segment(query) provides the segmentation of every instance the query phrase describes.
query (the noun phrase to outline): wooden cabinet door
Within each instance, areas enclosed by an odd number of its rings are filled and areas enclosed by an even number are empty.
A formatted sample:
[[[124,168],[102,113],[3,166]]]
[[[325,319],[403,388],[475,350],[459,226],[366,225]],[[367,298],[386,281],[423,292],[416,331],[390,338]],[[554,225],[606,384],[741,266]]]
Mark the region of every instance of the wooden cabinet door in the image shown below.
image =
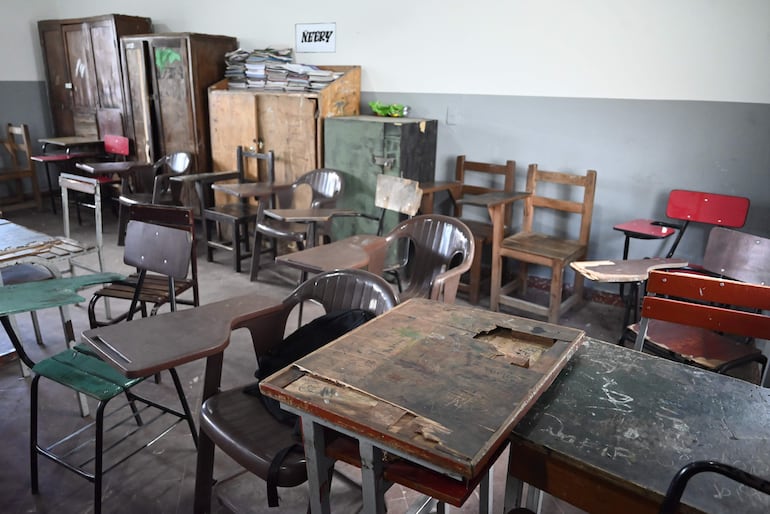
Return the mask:
[[[75,127],[72,107],[73,103],[72,87],[69,78],[69,73],[66,50],[63,44],[61,25],[57,23],[48,23],[40,25],[40,38],[46,70],[50,106],[55,133],[62,136],[70,136],[75,134]]]
[[[153,93],[151,89],[151,70],[148,64],[149,60],[148,47],[145,40],[133,38],[123,38],[122,47],[126,79],[127,121],[129,137],[133,137],[136,151],[136,159],[142,162],[152,162],[155,151],[152,129],[153,124],[152,117]]]
[[[150,63],[155,88],[154,95],[154,115],[158,130],[160,147],[155,159],[175,151],[185,151],[197,156],[198,151],[192,105],[192,97],[190,85],[190,58],[187,38],[169,37],[153,37],[148,40]]]
[[[75,128],[75,136],[98,136],[96,121],[96,112],[99,102],[94,61],[93,57],[89,27],[87,23],[62,25],[62,33],[69,75],[69,85],[72,96],[72,112]]]

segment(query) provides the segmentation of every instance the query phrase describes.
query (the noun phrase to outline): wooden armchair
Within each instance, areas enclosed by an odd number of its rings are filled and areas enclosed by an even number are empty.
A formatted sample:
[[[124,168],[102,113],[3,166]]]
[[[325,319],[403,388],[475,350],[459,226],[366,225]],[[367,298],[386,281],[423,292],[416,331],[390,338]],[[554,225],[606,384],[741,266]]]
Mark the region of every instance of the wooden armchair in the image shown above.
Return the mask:
[[[525,199],[522,230],[504,239],[498,255],[493,255],[493,268],[502,269],[503,259],[510,258],[519,261],[518,277],[507,284],[493,283],[491,289],[490,310],[498,310],[500,304],[547,317],[549,322],[556,323],[562,313],[582,299],[584,279],[579,273],[575,273],[573,293],[563,301],[563,290],[564,270],[571,262],[585,259],[588,248],[596,184],[596,171],[588,170],[585,175],[540,170],[536,164],[531,164],[528,168],[526,191],[531,194]],[[551,269],[551,281],[547,307],[523,298],[527,288],[529,264],[545,266]],[[576,222],[578,227],[577,234],[569,235],[568,227],[562,226],[570,221]],[[556,228],[548,232],[543,232],[548,225],[542,219],[547,213],[552,216],[550,223]],[[518,288],[520,297],[514,297],[509,294]]]
[[[6,130],[6,139],[1,143],[7,152],[7,159],[6,164],[0,168],[0,182],[10,182],[15,184],[15,206],[20,208],[35,205],[38,210],[42,210],[42,201],[37,176],[32,159],[28,126],[25,124],[15,125],[8,123]],[[25,202],[24,179],[30,179],[34,201]],[[6,159],[2,158],[0,162]]]
[[[482,261],[484,249],[492,245],[493,228],[486,211],[478,208],[478,213],[482,219],[464,216],[464,206],[461,198],[466,195],[475,195],[494,192],[513,192],[515,188],[515,161],[508,159],[504,165],[466,160],[466,155],[457,156],[455,180],[462,184],[458,198],[450,196],[454,202],[454,216],[461,219],[470,229],[473,234],[475,242],[475,251],[467,282],[460,282],[459,291],[468,293],[468,299],[471,304],[478,304],[479,300],[482,277]],[[503,219],[505,224],[504,235],[508,235],[512,218],[512,204],[505,206]]]

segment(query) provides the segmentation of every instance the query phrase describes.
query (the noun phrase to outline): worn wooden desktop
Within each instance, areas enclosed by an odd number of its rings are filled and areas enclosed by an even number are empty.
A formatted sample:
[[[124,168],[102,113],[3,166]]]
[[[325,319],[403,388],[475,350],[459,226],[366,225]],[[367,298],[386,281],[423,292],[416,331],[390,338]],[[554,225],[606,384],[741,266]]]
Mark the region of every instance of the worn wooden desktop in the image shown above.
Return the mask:
[[[304,273],[318,273],[340,269],[366,269],[375,274],[380,274],[384,266],[386,243],[385,237],[365,234],[351,236],[347,238],[296,252],[292,252],[276,257],[276,262],[298,269]]]
[[[423,192],[420,208],[420,214],[430,214],[434,212],[435,197],[436,193],[447,192],[451,198],[456,200],[460,195],[463,186],[462,182],[456,181],[435,181],[433,182],[420,182],[419,185]]]
[[[598,514],[629,514],[657,512],[669,482],[679,468],[692,461],[706,459],[725,461],[764,477],[770,476],[770,390],[720,374],[713,373],[595,340],[587,340],[573,357],[553,384],[515,428],[511,437],[509,473],[509,491],[515,493],[521,480],[587,511]],[[715,474],[703,474],[692,479],[683,498],[683,512],[745,514],[770,512],[770,498]],[[509,494],[505,507],[512,507],[514,494]]]
[[[641,309],[641,299],[644,294],[644,287],[650,272],[655,269],[672,268],[680,268],[688,266],[688,260],[676,258],[649,258],[647,259],[615,260],[576,261],[570,263],[571,268],[589,280],[605,283],[631,284],[629,296],[624,295],[621,287],[621,298],[625,305],[625,309],[621,329],[624,330],[631,323],[638,321],[638,315]]]
[[[264,212],[266,217],[290,223],[301,223],[307,225],[306,247],[311,248],[316,245],[317,224],[327,222],[336,216],[353,216],[357,215],[356,211],[348,209],[336,208],[289,208],[285,209],[266,209]]]
[[[80,148],[87,148],[96,151],[103,145],[103,140],[95,137],[73,136],[67,136],[63,137],[53,137],[43,138],[38,140],[42,145],[43,152],[46,152],[48,145],[55,146],[61,150],[64,150],[68,155],[73,149]]]
[[[27,262],[40,264],[46,267],[57,277],[61,274],[60,265],[74,258],[93,252],[96,248],[65,237],[53,237],[33,230],[5,219],[0,219],[0,267]]]
[[[583,340],[583,331],[460,305],[441,304],[425,299],[411,299],[272,376],[260,383],[263,393],[279,400],[285,408],[301,414],[313,513],[329,513],[328,497],[323,493],[328,468],[333,464],[328,457],[323,426],[357,439],[361,462],[365,512],[384,512],[382,476],[391,482],[399,482],[399,477],[386,471],[400,459],[450,479],[463,492],[438,499],[461,506],[501,451],[513,426],[548,385]],[[427,483],[409,481],[409,486],[433,497],[437,492]]]

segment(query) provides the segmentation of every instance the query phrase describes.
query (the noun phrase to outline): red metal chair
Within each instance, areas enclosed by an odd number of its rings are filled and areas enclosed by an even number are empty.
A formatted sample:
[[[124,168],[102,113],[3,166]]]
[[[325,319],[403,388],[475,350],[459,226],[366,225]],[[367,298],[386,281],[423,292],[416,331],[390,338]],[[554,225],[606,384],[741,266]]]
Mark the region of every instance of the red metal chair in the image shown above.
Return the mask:
[[[687,228],[691,222],[695,222],[733,228],[741,228],[745,223],[750,203],[748,198],[736,196],[676,189],[670,192],[666,210],[666,216],[679,222],[658,221],[647,219],[637,219],[616,225],[613,228],[624,233],[625,237],[623,255],[624,260],[628,258],[630,239],[665,239],[677,232],[677,236],[665,257],[672,258]]]

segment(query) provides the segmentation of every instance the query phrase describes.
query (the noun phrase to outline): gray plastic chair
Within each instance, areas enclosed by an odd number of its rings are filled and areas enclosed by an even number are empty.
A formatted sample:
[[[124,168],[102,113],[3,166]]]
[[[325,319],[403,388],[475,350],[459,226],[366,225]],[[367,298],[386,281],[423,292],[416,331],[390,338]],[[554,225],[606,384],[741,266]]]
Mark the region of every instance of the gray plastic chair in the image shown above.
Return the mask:
[[[282,423],[270,414],[258,396],[244,393],[242,386],[215,394],[202,404],[200,418],[201,430],[206,433],[216,446],[250,472],[267,481],[272,461],[279,452],[298,443],[298,439],[293,427]],[[338,270],[317,275],[300,285],[285,299],[280,307],[262,315],[258,318],[244,321],[238,328],[249,329],[257,358],[264,355],[283,341],[287,319],[295,306],[304,301],[316,301],[328,312],[357,308],[363,309],[378,315],[394,307],[398,302],[397,295],[383,278],[363,270]],[[280,487],[295,487],[307,481],[306,461],[300,445],[298,450],[288,452],[275,473],[275,486]],[[213,447],[210,454],[202,457],[212,463],[207,472],[213,469]],[[212,476],[197,477],[207,484],[212,483]]]
[[[457,218],[435,214],[418,216],[403,221],[388,233],[386,239],[389,250],[394,248],[402,265],[400,282],[405,284],[400,296],[402,300],[417,297],[423,297],[447,303],[454,303],[461,275],[470,269],[473,259],[475,249],[474,236],[468,227]]]

